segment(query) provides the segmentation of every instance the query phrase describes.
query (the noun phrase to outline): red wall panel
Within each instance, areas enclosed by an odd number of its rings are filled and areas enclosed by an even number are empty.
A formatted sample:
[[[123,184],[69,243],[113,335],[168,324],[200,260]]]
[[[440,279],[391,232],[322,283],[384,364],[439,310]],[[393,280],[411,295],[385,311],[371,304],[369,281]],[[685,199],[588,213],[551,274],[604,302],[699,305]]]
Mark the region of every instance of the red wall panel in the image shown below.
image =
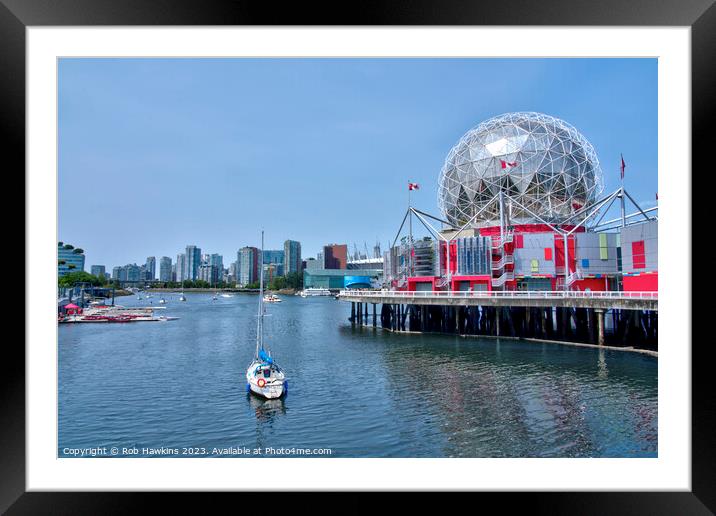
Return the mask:
[[[636,269],[640,268],[644,269],[646,265],[645,260],[644,241],[636,241],[632,243],[632,251],[633,267]]]
[[[653,273],[649,274],[641,274],[637,276],[623,276],[623,291],[633,291],[654,292],[658,291],[658,273]]]
[[[581,291],[585,291],[588,287],[592,291],[608,291],[608,280],[605,278],[585,278],[580,280],[575,281],[571,288],[572,290]]]

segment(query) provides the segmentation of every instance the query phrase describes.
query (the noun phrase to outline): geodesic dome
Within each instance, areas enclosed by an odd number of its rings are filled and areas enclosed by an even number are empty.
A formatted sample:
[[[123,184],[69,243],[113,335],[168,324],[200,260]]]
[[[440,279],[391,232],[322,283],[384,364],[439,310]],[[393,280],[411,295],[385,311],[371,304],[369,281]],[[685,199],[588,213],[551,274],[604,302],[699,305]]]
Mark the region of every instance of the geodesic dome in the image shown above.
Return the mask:
[[[530,112],[518,112],[505,114],[486,120],[466,133],[450,151],[440,174],[438,194],[438,202],[441,212],[452,225],[462,226],[484,207],[471,226],[499,224],[499,203],[494,200],[500,191],[504,194],[505,213],[511,224],[540,222],[530,212],[551,223],[561,223],[577,211],[594,202],[603,191],[602,174],[594,148],[574,127],[562,120],[545,114]]]

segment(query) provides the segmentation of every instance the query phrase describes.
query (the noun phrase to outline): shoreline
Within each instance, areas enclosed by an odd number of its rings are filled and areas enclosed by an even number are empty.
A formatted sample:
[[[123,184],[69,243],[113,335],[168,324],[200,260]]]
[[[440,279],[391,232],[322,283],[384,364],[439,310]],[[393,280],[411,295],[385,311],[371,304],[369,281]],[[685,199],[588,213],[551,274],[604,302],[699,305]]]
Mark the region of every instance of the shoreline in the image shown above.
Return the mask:
[[[374,327],[378,329],[396,334],[438,335],[449,336],[455,336],[463,338],[479,338],[502,339],[519,341],[536,344],[539,343],[556,344],[579,347],[583,347],[615,351],[631,352],[648,355],[658,359],[658,351],[640,348],[635,348],[631,346],[622,347],[575,342],[552,340],[506,336],[453,334],[437,332],[403,331],[393,330],[388,328]]]
[[[259,289],[224,288],[220,289],[212,288],[150,288],[143,291],[148,292],[161,292],[178,293],[182,292],[187,293],[212,293],[216,292],[223,293],[240,293],[259,294]],[[264,293],[273,293],[281,295],[294,295],[297,291],[293,289],[285,289],[273,290],[264,288]]]

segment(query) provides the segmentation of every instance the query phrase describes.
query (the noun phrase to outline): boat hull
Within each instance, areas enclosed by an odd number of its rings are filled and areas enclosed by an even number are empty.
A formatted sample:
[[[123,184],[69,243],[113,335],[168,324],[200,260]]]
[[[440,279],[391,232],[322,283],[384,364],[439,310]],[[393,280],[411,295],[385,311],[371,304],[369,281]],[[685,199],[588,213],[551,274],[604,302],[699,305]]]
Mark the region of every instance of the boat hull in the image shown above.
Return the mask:
[[[274,384],[269,386],[268,384],[263,388],[249,381],[250,392],[255,395],[268,399],[276,399],[281,397],[284,393],[283,382],[279,385]]]
[[[253,361],[246,370],[246,380],[250,392],[256,395],[269,399],[275,399],[281,397],[285,392],[285,377],[282,371],[275,365],[269,365],[260,361]],[[269,376],[264,376],[262,369],[268,370],[270,366],[271,371]]]

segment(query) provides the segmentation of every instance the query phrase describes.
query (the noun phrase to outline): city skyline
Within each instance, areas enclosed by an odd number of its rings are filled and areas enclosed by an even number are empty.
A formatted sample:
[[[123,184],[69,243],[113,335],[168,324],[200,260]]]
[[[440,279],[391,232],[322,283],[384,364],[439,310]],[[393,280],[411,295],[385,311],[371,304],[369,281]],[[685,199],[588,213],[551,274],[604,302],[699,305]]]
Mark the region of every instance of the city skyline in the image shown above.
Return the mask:
[[[87,264],[115,265],[142,261],[148,255],[173,257],[190,242],[228,258],[245,246],[259,247],[261,228],[266,229],[266,249],[281,249],[285,239],[301,241],[304,256],[317,256],[328,242],[385,244],[392,240],[407,203],[407,181],[421,184],[411,198],[417,207],[437,214],[437,180],[448,151],[466,131],[496,114],[520,110],[538,111],[562,118],[580,130],[594,146],[604,171],[607,192],[619,187],[619,155],[626,160],[625,187],[645,206],[653,203],[657,189],[657,61],[653,59],[61,59],[59,66],[59,238],[85,249]],[[86,184],[92,184],[99,200],[87,195]]]

